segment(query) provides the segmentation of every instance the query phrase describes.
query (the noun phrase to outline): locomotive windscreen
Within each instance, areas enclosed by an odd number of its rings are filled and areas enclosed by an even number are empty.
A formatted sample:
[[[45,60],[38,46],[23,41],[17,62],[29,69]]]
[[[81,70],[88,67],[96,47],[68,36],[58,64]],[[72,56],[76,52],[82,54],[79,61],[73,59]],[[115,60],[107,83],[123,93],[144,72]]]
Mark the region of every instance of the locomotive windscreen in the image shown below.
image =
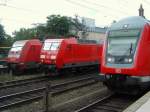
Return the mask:
[[[28,40],[23,40],[25,41],[16,41],[13,45],[10,51],[21,51],[23,47],[27,41]]]
[[[132,29],[128,30],[120,30],[110,31],[108,34],[108,47],[107,51],[108,55],[118,56],[129,55],[130,55],[134,52],[136,47],[135,47],[139,36],[140,34],[140,29]]]
[[[16,41],[13,45],[9,52],[8,57],[15,57],[19,58],[20,54],[20,53],[22,50],[27,41],[28,40],[25,40],[21,41]]]
[[[43,50],[57,50],[59,48],[60,42],[45,42],[43,48]]]

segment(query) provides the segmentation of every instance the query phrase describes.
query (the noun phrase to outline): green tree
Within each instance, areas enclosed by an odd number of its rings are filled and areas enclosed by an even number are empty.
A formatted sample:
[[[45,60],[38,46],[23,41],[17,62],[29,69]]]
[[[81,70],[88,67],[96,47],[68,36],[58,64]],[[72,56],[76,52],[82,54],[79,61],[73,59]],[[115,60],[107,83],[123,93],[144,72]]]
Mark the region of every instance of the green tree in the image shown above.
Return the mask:
[[[46,25],[47,33],[51,33],[52,35],[63,36],[67,35],[69,32],[69,30],[71,26],[71,21],[69,17],[57,15],[50,15],[52,16],[48,16],[47,19],[48,19]]]
[[[80,31],[82,35],[81,34],[82,38],[86,39],[84,38],[86,38],[88,34],[87,31],[88,27],[84,24],[84,20],[82,19],[80,22],[79,19],[78,15],[75,15],[75,18],[72,18],[72,27],[73,27],[75,31],[75,35],[79,35],[78,34]]]
[[[18,40],[25,40],[35,38],[36,34],[36,30],[32,28],[27,29],[23,28],[22,28],[18,31],[16,31],[12,34],[14,35],[14,39],[15,41]]]
[[[4,28],[0,23],[0,44],[2,44],[5,39],[5,33]]]
[[[82,31],[83,35],[87,34],[86,33],[86,28],[84,24],[81,24],[83,23],[79,21],[78,16],[77,16],[74,18],[69,17],[65,16],[55,15],[51,15],[47,17],[47,21],[46,24],[33,24],[36,26],[33,28],[27,28],[29,29],[22,28],[18,31],[16,31],[13,33],[15,42],[16,40],[20,40],[31,39],[35,37],[40,38],[38,39],[43,40],[48,37],[54,37],[58,38],[62,36],[66,37],[70,35],[74,36],[78,36],[78,32],[81,31]]]
[[[7,34],[5,34],[5,40],[3,42],[3,46],[7,46],[8,47],[12,46],[13,42],[14,42],[14,38]]]
[[[44,40],[47,34],[48,34],[45,24],[38,24],[35,28],[36,32],[36,36],[41,40]]]

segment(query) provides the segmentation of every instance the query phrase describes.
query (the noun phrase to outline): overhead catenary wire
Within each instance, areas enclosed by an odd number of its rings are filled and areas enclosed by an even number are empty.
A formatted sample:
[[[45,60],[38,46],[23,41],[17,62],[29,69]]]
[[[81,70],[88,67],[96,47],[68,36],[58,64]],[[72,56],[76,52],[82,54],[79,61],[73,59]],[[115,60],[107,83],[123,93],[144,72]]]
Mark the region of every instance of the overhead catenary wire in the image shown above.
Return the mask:
[[[33,10],[24,8],[18,7],[11,5],[3,3],[0,3],[0,6],[2,6],[10,8],[16,9],[20,11],[33,12],[31,13],[36,12],[38,13],[38,11]]]
[[[149,5],[150,5],[150,2],[146,0],[143,0],[143,2],[144,2]]]
[[[105,5],[94,2],[86,0],[84,0],[85,3],[87,3],[91,4],[95,6],[104,8],[110,11],[112,11],[116,13],[126,14],[130,14],[128,13],[127,12],[116,9]],[[82,1],[82,2],[83,2],[84,1]]]
[[[106,16],[102,10],[93,8],[88,6],[84,3],[84,4],[71,0],[64,0],[74,5],[80,6],[80,7],[84,8],[95,11],[96,12],[101,12],[104,16],[105,17],[111,16],[117,18],[115,17],[119,17],[117,15],[113,15],[111,14],[107,15]]]
[[[35,14],[38,16],[39,16],[39,13],[42,13],[43,15],[43,12],[39,12],[31,9],[23,8],[18,7],[11,5],[7,4],[7,2],[0,2],[0,6],[3,6],[4,7],[16,9],[17,11],[21,11],[22,13],[22,11],[30,13]],[[31,24],[31,22],[27,21],[27,19],[22,20],[18,19],[15,19],[2,17],[0,18],[0,22],[5,21],[3,20],[8,21],[12,21],[16,23],[17,22],[22,23],[22,22]],[[33,12],[34,12],[35,13],[33,13]],[[35,17],[34,16],[34,18],[35,18]]]

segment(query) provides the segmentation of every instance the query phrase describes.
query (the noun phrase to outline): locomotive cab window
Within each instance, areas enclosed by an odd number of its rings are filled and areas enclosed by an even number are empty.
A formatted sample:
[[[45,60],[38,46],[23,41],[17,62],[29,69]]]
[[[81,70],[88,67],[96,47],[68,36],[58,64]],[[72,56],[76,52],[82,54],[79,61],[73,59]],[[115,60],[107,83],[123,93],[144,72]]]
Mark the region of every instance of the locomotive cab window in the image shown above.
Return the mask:
[[[128,29],[122,30],[122,29],[120,30],[113,30],[109,32],[107,40],[107,45],[108,43],[107,48],[107,63],[124,64],[128,64],[133,62],[134,54],[136,49],[137,43],[139,39],[141,30],[139,29],[132,29],[126,30]]]
[[[21,51],[24,45],[18,44],[14,44],[11,49],[10,51]]]
[[[132,30],[124,30],[110,31],[108,37],[108,48],[107,50],[109,51],[107,51],[109,55],[120,56],[125,55],[129,55],[133,54],[134,50],[135,52],[135,48],[140,32],[140,30],[138,29],[134,29]]]
[[[12,47],[11,50],[12,51],[21,51],[23,47],[24,46],[14,46],[16,47]]]
[[[50,50],[58,50],[59,46],[60,43],[56,42],[55,42],[53,43],[52,44]]]
[[[58,42],[48,42],[44,43],[43,51],[44,50],[58,50],[59,48],[60,43]]]
[[[27,41],[23,41],[21,42],[15,42],[10,50],[9,55],[8,53],[8,57],[14,57],[19,58],[22,50],[26,42]]]
[[[27,41],[22,41],[24,42],[18,42],[14,43],[10,51],[21,51],[23,48],[26,42]]]

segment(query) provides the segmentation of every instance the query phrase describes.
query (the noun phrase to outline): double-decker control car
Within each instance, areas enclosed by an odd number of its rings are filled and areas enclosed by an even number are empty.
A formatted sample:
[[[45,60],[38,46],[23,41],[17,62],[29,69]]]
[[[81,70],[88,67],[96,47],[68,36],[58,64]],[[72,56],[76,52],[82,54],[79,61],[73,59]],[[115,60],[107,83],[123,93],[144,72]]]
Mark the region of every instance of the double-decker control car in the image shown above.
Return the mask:
[[[148,86],[149,86],[150,82],[150,22],[146,19],[142,17],[138,16],[134,16],[136,17],[129,17],[121,20],[111,25],[111,26],[107,32],[107,38],[104,44],[102,56],[101,72],[100,76],[104,83],[109,89],[117,91],[119,90],[120,92],[125,90],[127,92],[136,92],[140,91]]]

